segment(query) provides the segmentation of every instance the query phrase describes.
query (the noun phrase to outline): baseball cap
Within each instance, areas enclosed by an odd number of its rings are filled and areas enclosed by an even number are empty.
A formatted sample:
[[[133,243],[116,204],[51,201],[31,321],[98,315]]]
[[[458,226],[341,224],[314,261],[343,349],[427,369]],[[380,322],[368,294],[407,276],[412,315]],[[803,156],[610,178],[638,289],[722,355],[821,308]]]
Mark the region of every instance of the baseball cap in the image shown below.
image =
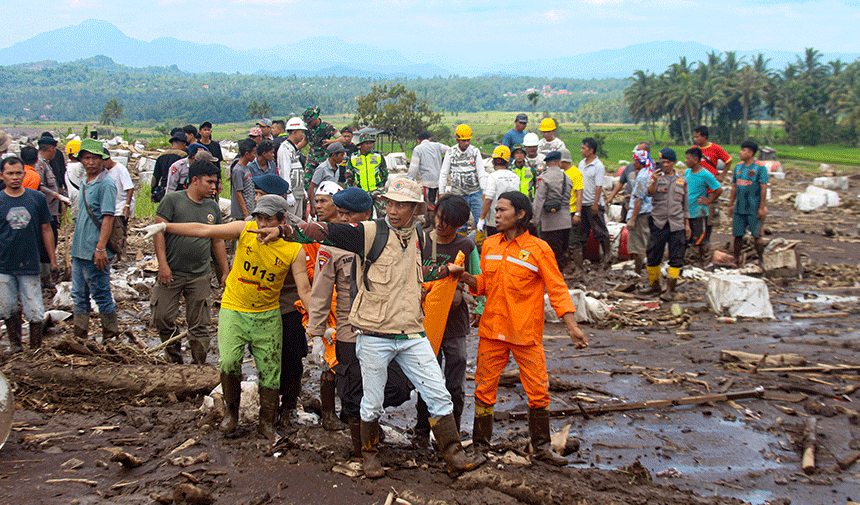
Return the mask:
[[[332,196],[333,203],[338,207],[353,212],[366,212],[372,208],[373,202],[370,194],[358,187],[350,187],[346,189],[338,192]]]
[[[170,141],[171,143],[177,141],[182,142],[187,145],[188,143],[187,137],[186,137],[184,133],[180,131],[176,133],[171,137]]]
[[[319,107],[309,107],[303,112],[302,117],[306,122],[318,118],[321,112]]]
[[[275,215],[280,212],[282,213],[286,213],[288,209],[287,202],[282,196],[274,194],[268,194],[259,198],[256,202],[255,208],[252,213],[253,215],[260,214],[265,215],[270,217]]]
[[[335,182],[331,181],[323,181],[315,190],[315,194],[319,194],[331,196],[343,190],[343,188]]]
[[[212,163],[218,162],[217,158],[208,151],[204,149],[199,149],[195,155],[195,161],[200,160]]]
[[[373,136],[365,134],[360,137],[358,143],[361,144],[366,142],[370,142],[375,143],[376,139]]]
[[[252,177],[255,188],[267,194],[282,195],[290,192],[290,184],[280,176],[269,173],[263,175]]]
[[[257,125],[270,127],[274,125],[273,124],[271,120],[272,119],[264,118],[262,119],[256,123]]]
[[[423,195],[422,186],[410,179],[403,178],[399,178],[391,181],[387,191],[382,197],[393,201],[423,203]]]
[[[255,126],[250,129],[248,133],[249,137],[258,136],[262,136],[262,132],[261,128]]]
[[[521,113],[516,115],[515,121],[518,122],[528,123],[528,117],[525,113]]]
[[[566,149],[567,148],[563,148],[560,150],[561,156],[561,161],[564,162],[568,162],[572,163],[573,161],[572,159],[570,150]]]
[[[346,152],[346,150],[340,142],[334,142],[328,146],[327,149],[328,154],[331,155],[339,153]]]

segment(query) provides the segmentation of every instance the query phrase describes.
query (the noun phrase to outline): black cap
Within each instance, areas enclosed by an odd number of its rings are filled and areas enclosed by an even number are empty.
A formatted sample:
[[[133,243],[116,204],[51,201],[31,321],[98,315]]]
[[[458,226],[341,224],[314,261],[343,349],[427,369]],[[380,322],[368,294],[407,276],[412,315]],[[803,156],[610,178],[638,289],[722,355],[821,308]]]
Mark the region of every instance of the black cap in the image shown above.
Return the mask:
[[[545,155],[544,161],[560,161],[562,156],[560,151],[551,151]]]
[[[46,136],[42,136],[37,142],[38,146],[46,145],[57,146],[58,143],[57,140],[52,137]]]
[[[518,122],[528,123],[528,117],[526,114],[522,113],[521,113],[516,116],[515,121]]]
[[[176,133],[171,137],[170,142],[179,141],[183,142],[187,145],[188,143],[187,138],[184,133],[180,130],[180,131]]]
[[[661,159],[665,159],[671,161],[677,161],[677,157],[676,152],[672,149],[668,147],[661,149],[659,154]]]

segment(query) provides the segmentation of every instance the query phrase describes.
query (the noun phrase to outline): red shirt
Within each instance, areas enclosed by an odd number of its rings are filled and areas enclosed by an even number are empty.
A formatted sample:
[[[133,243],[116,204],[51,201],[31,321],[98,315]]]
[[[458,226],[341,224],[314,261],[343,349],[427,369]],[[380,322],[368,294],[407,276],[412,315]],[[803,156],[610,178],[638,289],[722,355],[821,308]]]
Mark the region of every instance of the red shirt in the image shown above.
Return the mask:
[[[709,143],[705,148],[700,147],[703,155],[701,165],[715,176],[718,176],[717,164],[719,160],[723,160],[725,168],[731,166],[732,157],[720,146],[714,143]],[[691,147],[699,147],[695,145]]]

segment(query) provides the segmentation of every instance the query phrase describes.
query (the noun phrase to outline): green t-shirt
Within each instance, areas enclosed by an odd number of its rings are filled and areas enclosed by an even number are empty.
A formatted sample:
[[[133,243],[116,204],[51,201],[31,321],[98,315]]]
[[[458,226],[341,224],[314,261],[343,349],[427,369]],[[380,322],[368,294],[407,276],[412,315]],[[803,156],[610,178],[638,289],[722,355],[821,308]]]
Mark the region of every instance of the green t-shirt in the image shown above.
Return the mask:
[[[166,253],[169,266],[174,276],[195,277],[208,274],[210,270],[211,252],[211,239],[203,238],[187,237],[165,233]],[[198,203],[189,198],[185,189],[167,194],[158,206],[156,214],[171,223],[182,223],[193,222],[207,224],[222,224],[219,206],[214,200],[207,198]]]

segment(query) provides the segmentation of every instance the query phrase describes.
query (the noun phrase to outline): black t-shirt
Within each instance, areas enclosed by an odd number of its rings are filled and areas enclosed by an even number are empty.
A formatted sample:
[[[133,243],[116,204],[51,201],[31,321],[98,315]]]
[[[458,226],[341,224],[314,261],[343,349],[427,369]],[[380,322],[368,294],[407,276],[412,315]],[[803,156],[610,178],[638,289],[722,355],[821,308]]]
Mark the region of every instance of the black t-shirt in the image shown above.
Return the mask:
[[[209,151],[217,160],[216,166],[220,169],[221,164],[224,160],[220,144],[215,141],[210,139],[210,144],[201,144],[205,146]]]
[[[458,234],[450,244],[436,244],[436,262],[431,261],[433,245],[430,233],[426,233],[422,253],[423,263],[426,267],[453,263],[456,258],[458,251],[463,251],[465,258],[464,266],[467,272],[470,271],[470,258],[475,245],[473,241],[467,237]],[[467,336],[470,332],[469,309],[468,304],[461,296],[457,294],[448,316],[444,337]]]
[[[66,164],[65,159],[61,151],[58,149],[53,158],[49,164],[55,177],[57,183],[60,190],[65,190],[66,186],[65,182]]]
[[[182,158],[182,157],[174,153],[166,153],[159,156],[156,160],[155,166],[153,170],[153,177],[155,181],[154,186],[159,186],[166,187],[169,170],[170,166],[177,161]]]
[[[9,196],[5,191],[0,192],[0,273],[8,275],[38,275],[40,271],[41,226],[51,222],[53,218],[50,213],[45,196],[40,192],[25,187],[25,193],[18,197]]]

